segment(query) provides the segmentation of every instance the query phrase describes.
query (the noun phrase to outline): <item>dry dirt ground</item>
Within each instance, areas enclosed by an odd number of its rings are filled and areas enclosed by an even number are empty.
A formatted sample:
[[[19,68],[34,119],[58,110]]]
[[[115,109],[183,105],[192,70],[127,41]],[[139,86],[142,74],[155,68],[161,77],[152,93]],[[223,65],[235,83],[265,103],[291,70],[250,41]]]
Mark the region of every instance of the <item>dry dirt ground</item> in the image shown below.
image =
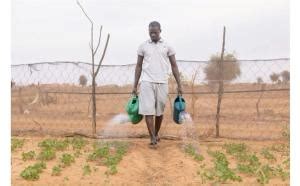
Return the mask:
[[[227,155],[222,147],[223,143],[245,143],[253,152],[257,152],[259,159],[267,162],[259,153],[262,148],[271,146],[277,144],[287,144],[287,141],[254,141],[219,139],[213,138],[196,142],[204,159],[202,162],[198,162],[183,150],[183,146],[187,142],[179,140],[172,140],[162,139],[157,148],[153,149],[148,147],[149,139],[117,139],[123,141],[128,142],[129,146],[127,152],[117,166],[118,173],[107,176],[105,173],[107,167],[91,162],[87,162],[87,156],[92,150],[92,144],[96,141],[100,140],[88,139],[88,143],[81,152],[82,153],[79,157],[75,158],[75,162],[70,166],[63,169],[60,176],[51,176],[52,167],[58,164],[59,158],[63,152],[59,152],[54,160],[46,161],[47,168],[40,174],[40,178],[36,181],[28,181],[23,179],[20,175],[21,171],[26,167],[35,163],[37,160],[22,161],[22,152],[27,152],[33,150],[37,153],[40,151],[38,143],[50,137],[50,136],[39,137],[27,136],[12,137],[18,139],[25,139],[23,147],[15,149],[12,153],[11,160],[12,165],[11,174],[12,185],[73,185],[165,185],[202,185],[203,183],[197,172],[201,171],[200,164],[205,163],[208,168],[213,166],[212,158],[207,152],[208,149],[213,150],[219,150],[225,153],[229,163],[229,167],[234,167],[236,163],[233,157]],[[228,181],[225,185],[261,185],[256,181],[256,177],[249,176],[239,173],[243,180],[242,182],[236,182]],[[279,177],[271,178],[268,185],[289,185],[289,179],[282,181]],[[274,154],[276,158],[276,164],[280,164],[288,157],[278,152]],[[82,167],[88,163],[91,167],[92,171],[90,175],[83,175],[83,171]],[[74,153],[75,151],[69,148],[64,152]],[[214,185],[210,182],[207,182],[203,185]],[[59,140],[64,138],[55,138]],[[224,184],[214,184],[217,185],[222,185]]]

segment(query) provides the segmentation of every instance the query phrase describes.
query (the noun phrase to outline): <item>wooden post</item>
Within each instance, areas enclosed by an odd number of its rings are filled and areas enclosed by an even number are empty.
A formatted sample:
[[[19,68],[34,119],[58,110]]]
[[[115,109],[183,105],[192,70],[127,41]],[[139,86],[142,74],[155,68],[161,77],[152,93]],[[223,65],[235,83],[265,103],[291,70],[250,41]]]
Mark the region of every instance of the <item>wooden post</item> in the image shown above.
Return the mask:
[[[265,88],[266,84],[262,83],[264,84],[261,84],[261,92],[256,104],[257,116],[258,119],[260,117],[259,104],[264,93]]]
[[[195,107],[195,103],[197,100],[197,98],[195,98],[195,81],[200,69],[201,65],[200,64],[192,76],[191,84],[192,94],[192,118],[195,119],[196,117]]]
[[[222,45],[221,58],[219,62],[218,61],[219,77],[219,82],[218,99],[217,107],[216,122],[216,136],[218,139],[219,135],[219,125],[220,113],[222,97],[224,89],[223,88],[223,59],[225,47],[225,35],[226,29],[224,25],[223,32],[223,41]]]

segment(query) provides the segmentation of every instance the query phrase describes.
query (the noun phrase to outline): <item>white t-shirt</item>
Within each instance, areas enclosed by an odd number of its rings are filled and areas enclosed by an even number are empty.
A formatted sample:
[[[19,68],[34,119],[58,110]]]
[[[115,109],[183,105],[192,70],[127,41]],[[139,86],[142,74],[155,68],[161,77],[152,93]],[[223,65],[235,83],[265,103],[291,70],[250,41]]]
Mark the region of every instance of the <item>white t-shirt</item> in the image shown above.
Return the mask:
[[[175,53],[174,49],[170,46],[162,39],[161,39],[156,43],[151,40],[148,40],[144,42],[140,45],[138,49],[137,54],[144,57],[143,61],[142,70],[141,81],[145,81],[157,83],[168,83],[168,76],[170,69],[169,55],[170,56],[175,55]]]

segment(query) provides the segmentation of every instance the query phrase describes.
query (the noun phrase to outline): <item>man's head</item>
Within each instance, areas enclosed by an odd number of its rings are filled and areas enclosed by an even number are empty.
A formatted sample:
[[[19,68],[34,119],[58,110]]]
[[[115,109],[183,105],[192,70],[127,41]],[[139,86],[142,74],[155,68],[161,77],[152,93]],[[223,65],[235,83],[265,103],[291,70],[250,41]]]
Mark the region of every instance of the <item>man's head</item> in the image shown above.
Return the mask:
[[[161,29],[160,23],[156,21],[154,21],[150,23],[149,26],[149,35],[152,41],[155,42],[159,41],[160,37]]]

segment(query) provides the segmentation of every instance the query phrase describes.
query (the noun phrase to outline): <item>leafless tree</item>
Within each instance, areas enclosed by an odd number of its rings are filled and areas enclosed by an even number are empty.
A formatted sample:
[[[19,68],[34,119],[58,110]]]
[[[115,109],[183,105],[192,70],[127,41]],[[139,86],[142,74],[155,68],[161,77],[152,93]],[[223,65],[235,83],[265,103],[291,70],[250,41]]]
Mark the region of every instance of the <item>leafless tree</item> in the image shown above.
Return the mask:
[[[96,80],[95,82],[96,77],[98,74],[104,58],[106,52],[110,37],[110,34],[107,35],[105,46],[100,59],[97,66],[95,70],[95,57],[98,51],[101,41],[102,30],[102,26],[100,27],[98,40],[96,45],[94,45],[94,23],[93,21],[88,15],[81,4],[77,1],[78,6],[79,6],[86,17],[90,23],[91,27],[90,33],[91,35],[90,42],[89,44],[91,53],[92,69],[92,74],[91,72],[92,80],[92,111],[93,109],[92,118],[92,132],[95,137],[96,133]]]

